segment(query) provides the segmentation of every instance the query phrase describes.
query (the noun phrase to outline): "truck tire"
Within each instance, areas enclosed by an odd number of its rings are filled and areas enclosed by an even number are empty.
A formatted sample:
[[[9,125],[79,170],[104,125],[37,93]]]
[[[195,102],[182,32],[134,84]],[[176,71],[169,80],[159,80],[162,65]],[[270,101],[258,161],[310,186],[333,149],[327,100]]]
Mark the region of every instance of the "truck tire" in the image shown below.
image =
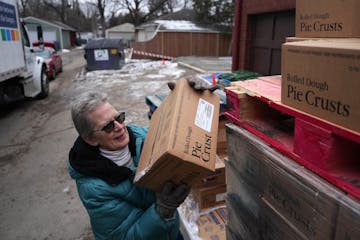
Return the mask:
[[[49,94],[49,80],[46,72],[46,68],[47,67],[43,66],[41,72],[41,91],[38,95],[37,98],[40,99],[46,98]]]

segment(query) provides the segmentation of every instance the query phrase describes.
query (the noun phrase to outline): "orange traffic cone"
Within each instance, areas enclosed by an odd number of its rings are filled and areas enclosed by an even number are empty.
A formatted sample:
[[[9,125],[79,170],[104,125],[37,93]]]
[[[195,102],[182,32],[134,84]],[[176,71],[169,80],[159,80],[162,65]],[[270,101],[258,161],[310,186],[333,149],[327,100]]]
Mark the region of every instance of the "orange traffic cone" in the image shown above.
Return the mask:
[[[216,79],[215,73],[213,73],[212,76],[212,85],[216,85],[217,84]]]

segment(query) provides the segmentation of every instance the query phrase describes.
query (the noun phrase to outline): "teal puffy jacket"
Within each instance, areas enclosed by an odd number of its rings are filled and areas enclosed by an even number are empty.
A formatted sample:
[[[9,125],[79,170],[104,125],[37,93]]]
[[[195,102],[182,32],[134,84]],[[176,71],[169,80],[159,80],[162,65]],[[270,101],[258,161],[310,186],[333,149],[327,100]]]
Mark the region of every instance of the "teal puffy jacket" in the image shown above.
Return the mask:
[[[136,170],[135,167],[131,169],[132,174],[117,185],[109,184],[105,181],[99,178],[89,177],[78,172],[69,164],[69,172],[71,177],[76,180],[77,187],[80,198],[89,215],[93,232],[96,240],[115,239],[119,239],[139,240],[143,239],[150,240],[170,240],[177,239],[179,232],[179,220],[178,213],[176,213],[176,218],[172,220],[164,220],[160,217],[155,208],[155,204],[156,198],[154,192],[134,185],[133,178]],[[135,125],[127,125],[128,129],[132,136],[130,140],[134,147],[136,152],[133,156],[134,163],[137,167],[143,143],[147,133],[147,128],[142,128]]]

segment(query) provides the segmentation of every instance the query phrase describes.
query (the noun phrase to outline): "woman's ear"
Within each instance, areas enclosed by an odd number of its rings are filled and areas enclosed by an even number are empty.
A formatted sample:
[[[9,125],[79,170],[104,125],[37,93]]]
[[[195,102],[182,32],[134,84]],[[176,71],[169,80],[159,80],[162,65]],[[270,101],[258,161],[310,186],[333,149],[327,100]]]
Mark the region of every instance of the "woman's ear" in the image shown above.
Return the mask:
[[[97,146],[98,144],[97,138],[96,137],[92,135],[92,136],[83,137],[83,140],[87,143],[92,146]]]

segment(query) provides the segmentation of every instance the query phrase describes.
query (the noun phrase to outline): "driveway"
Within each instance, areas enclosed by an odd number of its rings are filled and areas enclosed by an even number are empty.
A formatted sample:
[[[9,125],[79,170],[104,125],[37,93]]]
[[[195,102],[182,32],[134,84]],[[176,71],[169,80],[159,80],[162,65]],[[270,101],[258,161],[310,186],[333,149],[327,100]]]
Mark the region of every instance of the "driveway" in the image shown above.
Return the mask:
[[[48,98],[41,100],[29,100],[0,110],[0,202],[0,233],[1,239],[11,240],[20,239],[61,239],[65,240],[78,239],[93,239],[87,214],[79,199],[74,181],[69,176],[67,170],[68,151],[77,135],[70,118],[69,106],[71,102],[79,93],[95,89],[107,93],[117,109],[127,112],[127,122],[146,126],[149,122],[147,115],[148,107],[145,103],[145,96],[156,94],[168,94],[167,81],[174,81],[181,77],[191,76],[199,74],[192,69],[182,67],[178,64],[169,62],[136,60],[130,62],[121,70],[86,72],[84,68],[85,63],[82,50],[76,50],[62,55],[65,65],[62,72],[50,84],[50,94]]]

